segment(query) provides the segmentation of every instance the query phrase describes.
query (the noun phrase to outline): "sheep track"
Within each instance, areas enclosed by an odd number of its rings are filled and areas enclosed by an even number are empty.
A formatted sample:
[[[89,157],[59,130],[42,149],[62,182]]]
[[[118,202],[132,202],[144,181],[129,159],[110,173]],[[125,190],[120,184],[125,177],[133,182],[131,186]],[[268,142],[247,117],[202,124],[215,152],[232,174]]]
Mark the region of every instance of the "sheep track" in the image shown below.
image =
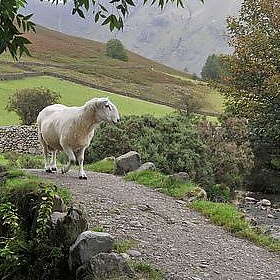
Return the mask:
[[[219,280],[280,279],[280,261],[279,254],[258,246],[247,240],[235,237],[221,228],[210,223],[207,218],[188,208],[183,203],[149,188],[126,181],[121,177],[113,175],[91,172],[87,172],[88,180],[77,180],[77,171],[71,171],[66,174],[56,173],[52,175],[41,170],[27,170],[29,172],[70,190],[73,196],[74,204],[83,208],[87,215],[90,229],[99,226],[109,233],[117,240],[126,240],[130,239],[138,241],[133,249],[140,252],[143,260],[162,270],[166,279],[179,280]]]

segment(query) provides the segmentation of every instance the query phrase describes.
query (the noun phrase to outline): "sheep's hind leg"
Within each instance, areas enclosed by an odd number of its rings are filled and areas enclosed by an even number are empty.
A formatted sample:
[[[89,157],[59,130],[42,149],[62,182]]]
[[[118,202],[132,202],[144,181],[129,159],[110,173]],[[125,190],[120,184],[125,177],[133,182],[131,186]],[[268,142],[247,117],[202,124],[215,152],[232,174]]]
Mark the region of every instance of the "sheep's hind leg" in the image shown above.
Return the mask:
[[[87,180],[87,177],[85,172],[83,168],[84,156],[84,154],[85,148],[84,148],[80,150],[75,154],[77,155],[77,159],[79,166],[79,179],[83,179]]]
[[[56,161],[56,157],[57,151],[52,151],[51,154],[52,154],[51,156],[50,167],[50,171],[52,172],[56,172],[57,170]]]
[[[62,173],[63,174],[69,171],[72,164],[75,164],[76,160],[75,155],[72,149],[68,148],[63,150],[65,151],[64,152],[68,155],[69,159],[68,163],[66,163],[68,164],[64,166],[61,171]]]
[[[41,143],[43,148],[44,160],[44,168],[46,172],[50,173],[52,172],[50,167],[48,163],[48,147],[44,140],[43,139],[41,134],[39,134],[39,139]]]

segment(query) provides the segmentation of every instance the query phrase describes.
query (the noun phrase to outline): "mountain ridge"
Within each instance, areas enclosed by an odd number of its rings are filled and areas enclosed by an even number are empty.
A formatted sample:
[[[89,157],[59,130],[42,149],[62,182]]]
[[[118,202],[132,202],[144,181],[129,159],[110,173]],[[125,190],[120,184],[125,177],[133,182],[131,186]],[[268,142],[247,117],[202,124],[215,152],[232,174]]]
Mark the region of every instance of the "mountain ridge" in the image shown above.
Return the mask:
[[[116,38],[122,41],[122,42],[127,49],[145,57],[176,69],[200,75],[203,66],[208,56],[214,53],[218,54],[231,52],[225,35],[226,29],[226,17],[230,15],[236,15],[242,0],[232,0],[228,1],[220,0],[215,0],[207,1],[203,4],[199,1],[192,0],[185,3],[185,8],[179,8],[168,3],[162,11],[157,7],[146,5],[141,7],[140,3],[133,8],[125,20],[125,26],[123,32],[118,31],[110,32],[108,26],[100,26],[100,24],[94,24],[93,16],[87,15],[85,20],[76,16],[71,16],[71,4],[54,6],[47,2],[43,2],[39,3],[35,0],[29,0],[27,5],[24,11],[34,13],[34,21],[39,24],[51,29],[67,34],[81,37],[105,43],[112,38]]]

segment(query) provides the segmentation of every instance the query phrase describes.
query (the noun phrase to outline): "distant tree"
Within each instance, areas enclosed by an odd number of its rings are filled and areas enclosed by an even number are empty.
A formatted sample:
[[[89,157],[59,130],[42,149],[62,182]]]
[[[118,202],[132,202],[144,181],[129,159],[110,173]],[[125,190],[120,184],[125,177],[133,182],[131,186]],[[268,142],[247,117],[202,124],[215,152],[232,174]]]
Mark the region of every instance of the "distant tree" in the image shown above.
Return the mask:
[[[14,94],[10,96],[8,102],[6,106],[6,110],[13,111],[18,114],[23,124],[29,125],[35,123],[37,117],[39,113],[43,108],[47,106],[58,102],[60,98],[60,94],[45,88],[39,87],[41,88],[26,88],[18,90]]]
[[[204,80],[209,80],[220,81],[221,79],[222,66],[220,57],[218,55],[214,54],[213,54],[209,56],[208,57],[205,64],[202,69],[201,75]]]
[[[269,0],[244,0],[239,13],[238,17],[229,17],[227,21],[227,26],[230,46],[234,49],[233,55],[223,57],[223,61],[226,65],[227,72],[224,78],[226,84],[222,85],[222,90],[225,94],[226,100],[226,112],[230,115],[241,117],[245,117],[249,123],[251,134],[250,140],[254,149],[256,161],[256,174],[260,175],[265,170],[263,180],[258,179],[257,182],[264,182],[266,186],[261,187],[268,187],[270,178],[278,178],[278,183],[275,183],[279,190],[280,183],[279,168],[280,158],[280,68],[279,60],[280,56],[280,8],[279,1]],[[271,175],[270,170],[276,171],[278,165],[278,175]]]
[[[24,8],[28,1],[29,0],[0,0],[0,45],[3,44],[2,49],[0,46],[0,55],[4,50],[8,49],[13,58],[16,59],[24,53],[30,55],[28,48],[25,46],[31,43],[28,39],[23,36],[23,33],[31,31],[35,31],[35,24],[30,20],[33,14],[27,15],[23,15],[19,13],[20,9]],[[101,1],[101,2],[94,0],[46,0],[56,5],[60,3],[66,4],[68,2],[73,2],[72,15],[76,14],[85,19],[85,12],[91,11],[94,15],[94,22],[101,22],[101,25],[108,25],[111,31],[115,28],[119,30],[123,29],[124,23],[124,19],[128,14],[131,8],[135,7],[136,0],[123,0]],[[150,5],[157,5],[161,10],[165,6],[167,2],[175,3],[178,6],[183,7],[183,0],[154,0]],[[145,4],[149,1],[146,0],[140,0]],[[204,0],[195,0],[197,1],[204,2]]]
[[[116,39],[112,39],[108,41],[107,44],[106,54],[110,57],[124,61],[128,61],[128,57],[125,49],[123,45],[120,40]]]

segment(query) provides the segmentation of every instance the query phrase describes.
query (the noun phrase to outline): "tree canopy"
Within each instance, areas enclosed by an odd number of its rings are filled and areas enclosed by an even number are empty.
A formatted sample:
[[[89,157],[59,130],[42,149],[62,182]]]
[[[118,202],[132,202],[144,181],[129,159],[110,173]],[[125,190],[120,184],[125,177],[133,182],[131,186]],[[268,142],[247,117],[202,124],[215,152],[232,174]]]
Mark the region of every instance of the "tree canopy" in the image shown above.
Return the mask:
[[[255,155],[262,164],[262,169],[266,166],[271,169],[280,170],[280,64],[280,5],[279,1],[269,0],[244,0],[239,13],[238,17],[229,17],[227,22],[230,46],[234,48],[233,55],[225,56],[223,60],[226,66],[225,81],[223,88],[226,98],[226,109],[229,114],[240,117],[244,117],[248,120],[250,128],[250,139],[255,151]],[[271,176],[266,176],[266,185],[268,184],[267,179]]]
[[[205,64],[202,69],[201,74],[202,78],[205,80],[211,80],[220,81],[221,71],[222,73],[222,68],[220,58],[218,55],[214,54],[213,54],[209,56],[208,57]]]
[[[239,18],[232,17],[228,18],[228,30],[230,40],[230,44],[234,49],[234,54],[223,58],[227,66],[227,72],[225,78],[228,86],[224,89],[226,93],[227,101],[227,110],[233,114],[248,118],[254,129],[254,133],[260,141],[269,142],[280,143],[280,65],[279,61],[280,55],[280,2],[272,0],[245,0],[241,8]]]
[[[20,9],[25,7],[28,1],[29,0],[0,0],[0,54],[7,50],[9,50],[13,58],[16,59],[24,53],[30,55],[27,45],[31,43],[23,34],[26,32],[35,31],[35,25],[31,20],[33,14],[25,15],[18,13]],[[115,29],[121,30],[124,26],[124,19],[128,14],[130,10],[135,6],[136,0],[114,0],[102,1],[100,2],[96,0],[46,0],[55,5],[61,3],[65,4],[69,2],[73,3],[72,15],[78,14],[81,18],[86,18],[86,13],[90,12],[94,14],[94,22],[98,22],[102,25],[108,25],[111,31]],[[184,7],[185,0],[151,0],[150,5],[157,5],[161,10],[169,2],[170,2],[179,6]],[[143,5],[148,3],[148,0],[141,0]],[[204,2],[204,0],[195,0],[197,1]]]

